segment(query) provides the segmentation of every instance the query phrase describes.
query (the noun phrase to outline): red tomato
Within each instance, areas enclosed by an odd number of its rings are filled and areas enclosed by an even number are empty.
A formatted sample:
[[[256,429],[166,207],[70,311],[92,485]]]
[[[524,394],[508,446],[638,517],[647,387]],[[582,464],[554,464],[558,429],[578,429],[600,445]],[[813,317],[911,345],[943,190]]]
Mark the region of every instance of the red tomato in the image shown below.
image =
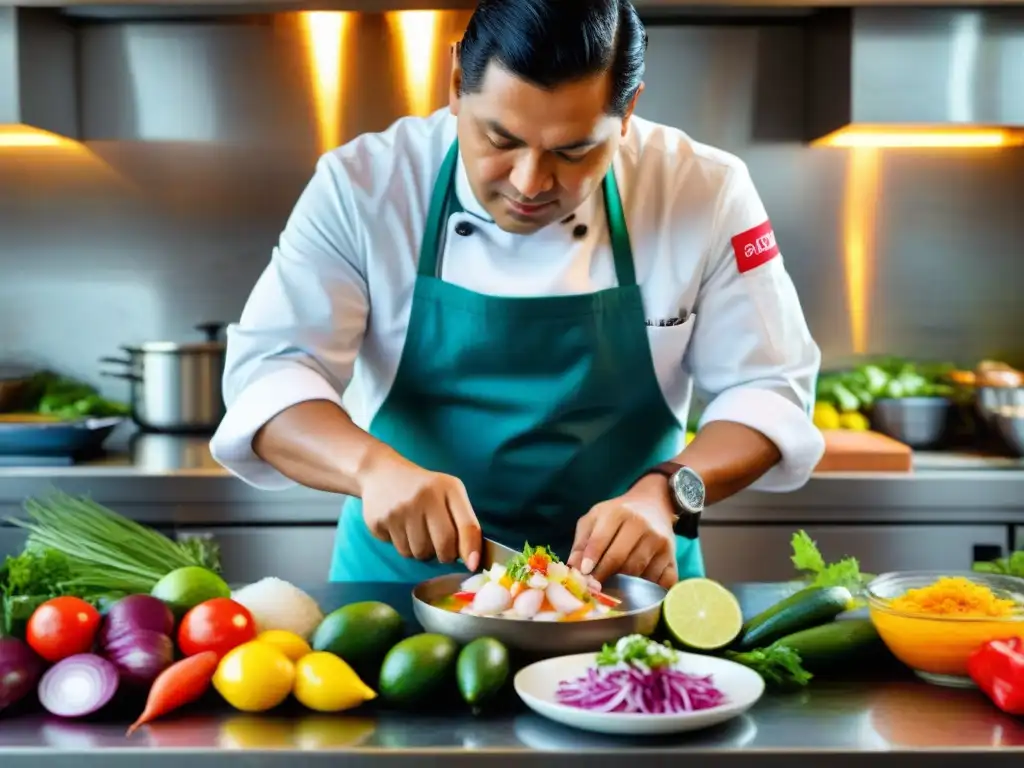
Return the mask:
[[[90,604],[79,598],[71,596],[62,596],[44,602],[34,611],[27,622],[26,639],[31,648],[44,659],[52,663],[76,654],[85,653],[91,650],[101,619],[99,612]]]
[[[186,613],[181,622],[178,633],[178,644],[183,654],[190,656],[206,651],[213,651],[220,658],[236,647],[257,637],[257,631],[255,621],[247,608],[228,598],[214,598],[196,606]]]

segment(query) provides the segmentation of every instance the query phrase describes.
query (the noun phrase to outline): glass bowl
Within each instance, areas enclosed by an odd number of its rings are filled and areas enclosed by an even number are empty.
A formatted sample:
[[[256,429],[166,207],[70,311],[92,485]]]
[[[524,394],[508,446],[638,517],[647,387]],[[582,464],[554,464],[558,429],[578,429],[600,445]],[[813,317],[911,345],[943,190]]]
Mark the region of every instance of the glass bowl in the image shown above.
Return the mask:
[[[867,587],[869,614],[880,636],[891,652],[921,678],[933,684],[962,687],[974,687],[967,670],[967,660],[975,649],[989,640],[1024,636],[1024,578],[968,571],[908,571],[884,574],[875,578]],[[1015,601],[1022,610],[1008,617],[976,617],[912,613],[891,608],[890,601],[911,589],[929,586],[944,577],[960,577],[987,587],[998,597]]]

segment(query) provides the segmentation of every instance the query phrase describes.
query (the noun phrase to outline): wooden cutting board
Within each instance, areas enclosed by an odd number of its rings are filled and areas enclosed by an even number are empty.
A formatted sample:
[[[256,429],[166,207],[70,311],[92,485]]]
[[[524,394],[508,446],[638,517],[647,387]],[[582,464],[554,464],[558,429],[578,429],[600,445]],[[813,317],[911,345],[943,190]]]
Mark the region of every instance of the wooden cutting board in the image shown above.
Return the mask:
[[[822,430],[826,446],[825,454],[815,471],[820,472],[910,472],[912,468],[912,449],[908,446],[882,434],[872,431]]]

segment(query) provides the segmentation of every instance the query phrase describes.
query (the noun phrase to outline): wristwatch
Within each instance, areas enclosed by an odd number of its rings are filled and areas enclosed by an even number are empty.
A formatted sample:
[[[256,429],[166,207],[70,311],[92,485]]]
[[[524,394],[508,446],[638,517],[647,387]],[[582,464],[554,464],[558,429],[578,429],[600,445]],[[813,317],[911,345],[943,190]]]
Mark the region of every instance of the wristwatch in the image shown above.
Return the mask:
[[[667,478],[671,497],[676,513],[673,526],[676,533],[688,539],[697,539],[699,523],[705,502],[705,485],[701,477],[694,469],[672,461],[665,461],[646,470],[637,481],[651,474],[659,474]]]

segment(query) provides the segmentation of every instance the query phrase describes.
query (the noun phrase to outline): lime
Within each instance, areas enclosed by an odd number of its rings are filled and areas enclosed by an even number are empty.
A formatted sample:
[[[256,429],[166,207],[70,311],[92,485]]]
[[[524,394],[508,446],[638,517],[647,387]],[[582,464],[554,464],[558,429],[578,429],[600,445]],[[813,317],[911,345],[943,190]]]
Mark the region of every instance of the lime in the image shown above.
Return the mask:
[[[457,658],[456,671],[457,683],[463,699],[473,707],[479,707],[500,693],[509,675],[509,656],[507,648],[498,640],[487,636],[474,640],[464,647]]]
[[[682,646],[699,650],[714,650],[727,646],[740,634],[743,623],[741,608],[735,596],[719,583],[706,578],[692,578],[678,583],[670,589],[663,602],[662,613],[667,630],[675,641]]]
[[[207,569],[197,566],[190,566],[177,569],[167,574],[155,584],[150,594],[166,603],[172,610],[179,617],[198,604],[214,598],[231,598],[231,591],[225,581],[217,574]]]

